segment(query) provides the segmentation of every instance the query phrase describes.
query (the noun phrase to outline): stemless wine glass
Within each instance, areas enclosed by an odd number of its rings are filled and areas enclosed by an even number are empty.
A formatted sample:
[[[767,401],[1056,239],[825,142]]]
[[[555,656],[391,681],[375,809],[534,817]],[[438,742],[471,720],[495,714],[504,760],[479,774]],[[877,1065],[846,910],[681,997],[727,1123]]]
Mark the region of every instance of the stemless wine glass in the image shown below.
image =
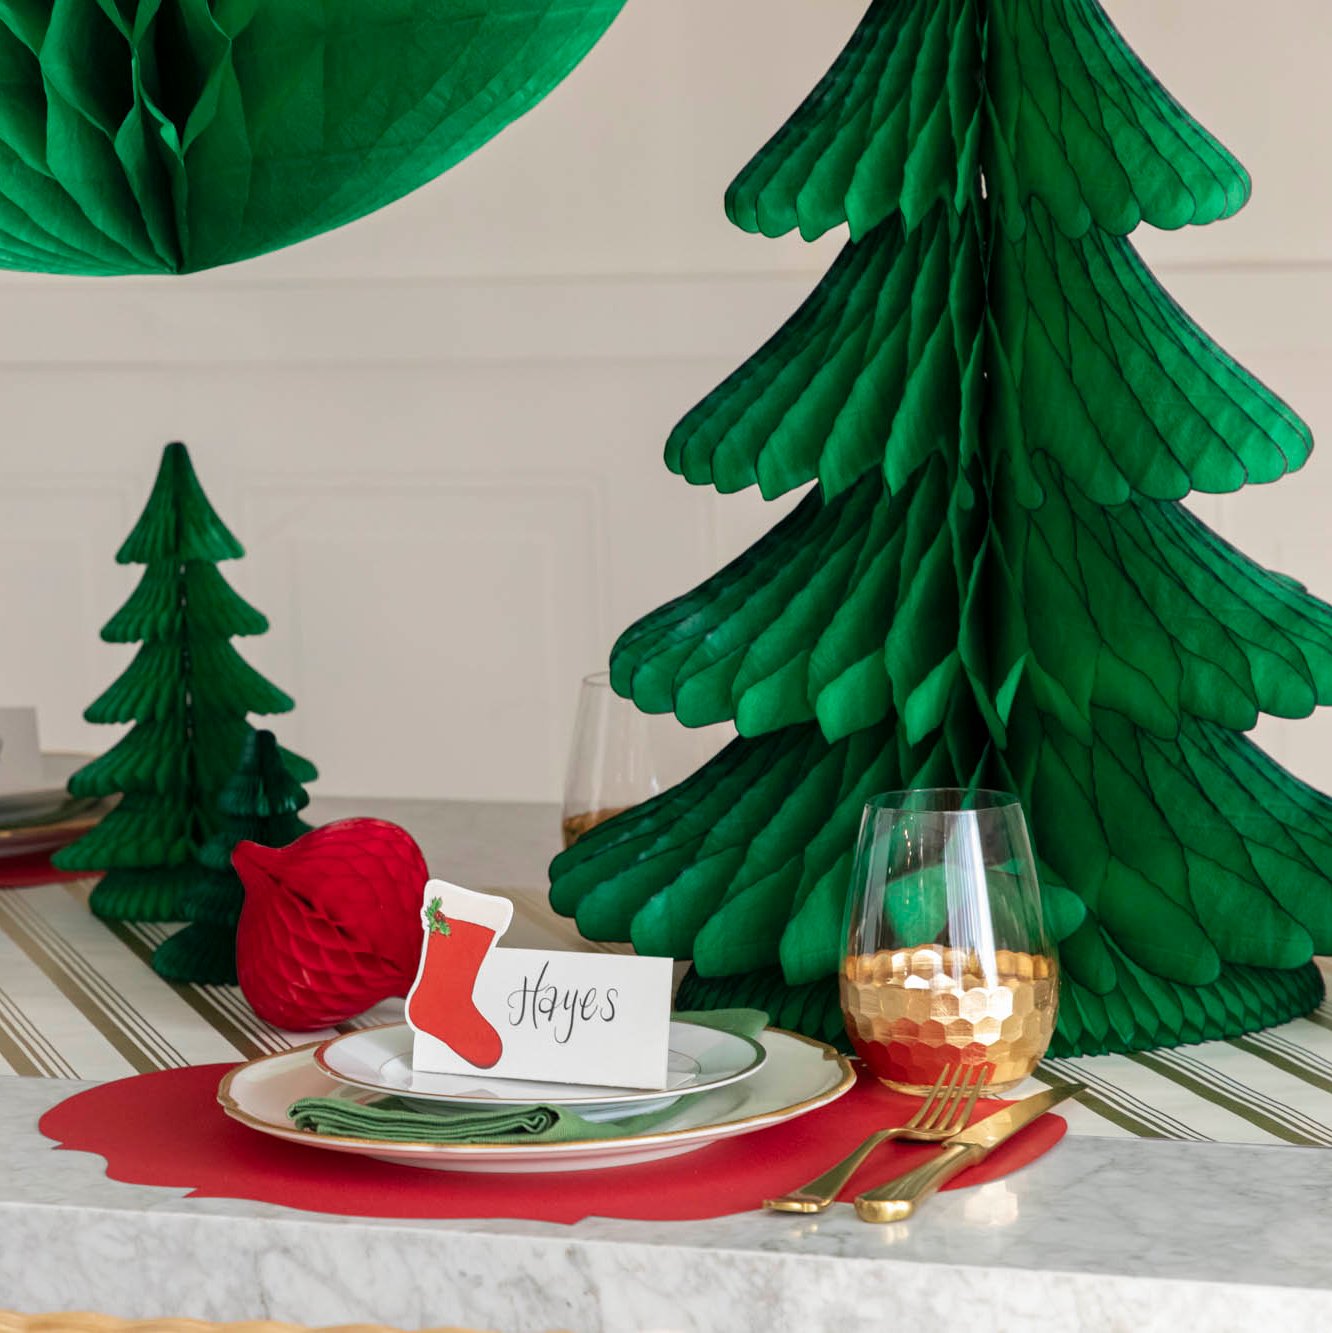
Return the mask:
[[[921,789],[883,794],[868,802],[862,820],[848,909],[847,952],[840,981],[842,1005],[851,1042],[870,1070],[888,1087],[918,1095],[927,1092],[945,1069],[959,1064],[987,1068],[986,1096],[1002,1093],[1028,1077],[1045,1052],[1052,1033],[1058,997],[1058,963],[1043,924],[1038,882],[1023,812],[1016,795],[986,790]]]
[[[641,712],[634,703],[615,694],[606,671],[583,677],[564,792],[562,827],[565,848],[594,827],[631,806],[639,804],[684,779],[714,755],[731,733],[724,727],[686,728],[670,714],[652,715]]]
[[[587,675],[582,681],[564,793],[562,826],[564,846],[569,847],[582,835],[626,808],[657,793],[661,789],[646,715],[638,710],[633,703],[614,694],[607,671]]]

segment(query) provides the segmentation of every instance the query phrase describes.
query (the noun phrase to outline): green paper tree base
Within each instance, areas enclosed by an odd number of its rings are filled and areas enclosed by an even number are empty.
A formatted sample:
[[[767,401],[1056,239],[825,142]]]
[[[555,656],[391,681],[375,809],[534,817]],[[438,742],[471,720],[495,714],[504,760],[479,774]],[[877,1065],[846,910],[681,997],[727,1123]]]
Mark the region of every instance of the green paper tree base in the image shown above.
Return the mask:
[[[155,971],[165,979],[177,983],[236,985],[235,932],[204,924],[188,924],[157,947],[153,953],[152,964]]]
[[[1215,985],[1193,991],[1179,990],[1181,1021],[1176,1029],[1163,1033],[1159,1025],[1136,1022],[1131,1005],[1098,997],[1092,999],[1078,989],[1061,996],[1061,1019],[1048,1052],[1053,1057],[1096,1055],[1227,1039],[1302,1017],[1320,1006],[1326,992],[1321,972],[1313,963],[1287,971],[1231,967]],[[676,999],[677,1008],[692,1010],[722,1009],[738,1006],[765,1009],[773,1026],[799,1032],[850,1051],[836,979],[828,978],[792,987],[777,967],[732,976],[706,978],[691,967],[682,981]]]
[[[1018,793],[1030,825],[1062,981],[1056,1051],[1133,1050],[1234,1035],[1308,1012],[1323,993],[1312,956],[1332,952],[1332,802],[1285,771],[1246,736],[1263,714],[1297,718],[1332,703],[1332,608],[1230,546],[1179,503],[1193,490],[1222,493],[1278,479],[1307,460],[1312,437],[1301,419],[1194,324],[1155,279],[1126,237],[1137,225],[1198,225],[1233,215],[1250,193],[1245,171],[1155,80],[1092,0],[875,0],[831,71],[730,187],[727,212],[746,231],[814,237],[845,224],[850,238],[822,283],[766,344],[683,418],[666,443],[666,465],[693,484],[778,497],[808,486],[796,509],[738,560],[626,630],[611,652],[611,681],[618,694],[692,727],[733,720],[740,738],[683,784],[594,827],[551,864],[551,902],[589,937],[695,961],[697,1003],[769,1002],[808,1031],[829,1032],[853,850],[865,801],[882,792],[915,787],[986,787]]]
[[[89,899],[90,910],[101,919],[111,921],[167,921],[179,919],[182,896],[192,876],[188,867],[169,867],[160,870],[129,869],[108,871],[93,889]]]

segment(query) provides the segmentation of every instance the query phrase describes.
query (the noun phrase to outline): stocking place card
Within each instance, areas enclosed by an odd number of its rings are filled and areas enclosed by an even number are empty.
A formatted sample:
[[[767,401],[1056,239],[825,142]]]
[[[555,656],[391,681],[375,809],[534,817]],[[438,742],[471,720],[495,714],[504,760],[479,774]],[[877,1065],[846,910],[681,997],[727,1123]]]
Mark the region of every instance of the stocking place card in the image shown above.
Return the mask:
[[[434,879],[426,885],[422,911],[424,937],[420,966],[406,1005],[407,1020],[414,1032],[413,1068],[425,1072],[456,1074],[484,1072],[499,1078],[651,1089],[666,1087],[669,1044],[672,960],[661,958],[494,947],[513,917],[511,902]]]

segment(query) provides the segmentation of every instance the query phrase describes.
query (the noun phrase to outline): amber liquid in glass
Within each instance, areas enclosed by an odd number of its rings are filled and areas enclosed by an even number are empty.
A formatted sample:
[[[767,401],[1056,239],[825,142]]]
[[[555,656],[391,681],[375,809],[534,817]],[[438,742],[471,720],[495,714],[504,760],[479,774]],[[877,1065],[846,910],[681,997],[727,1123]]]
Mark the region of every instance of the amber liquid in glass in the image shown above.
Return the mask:
[[[848,957],[840,979],[842,1007],[852,1045],[871,1071],[891,1089],[921,1095],[929,1090],[944,1070],[958,1064],[989,1067],[986,1096],[1004,1092],[1028,1077],[1047,1049],[1053,1029],[1058,993],[1057,966],[1051,957],[999,949],[988,977],[974,952],[930,945]]]
[[[566,850],[582,836],[598,825],[621,813],[629,806],[595,810],[576,814],[565,817],[562,822],[563,845]]]

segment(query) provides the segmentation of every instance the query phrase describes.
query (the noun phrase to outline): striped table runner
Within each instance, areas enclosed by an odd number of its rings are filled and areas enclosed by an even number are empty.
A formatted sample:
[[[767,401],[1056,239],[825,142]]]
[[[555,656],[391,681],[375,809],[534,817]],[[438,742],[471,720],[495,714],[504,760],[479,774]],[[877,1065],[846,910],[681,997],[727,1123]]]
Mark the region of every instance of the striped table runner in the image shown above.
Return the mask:
[[[87,911],[88,882],[0,891],[0,1074],[106,1080],[167,1067],[250,1058],[304,1043],[332,1033],[287,1033],[257,1019],[234,987],[169,985],[147,965],[153,948],[175,927],[102,923]],[[1046,1060],[1024,1093],[1044,1084],[1080,1081],[1088,1091],[1064,1105],[1072,1134],[1246,1143],[1332,1146],[1332,1007],[1326,1004],[1311,1016],[1254,1036],[1138,1055]],[[574,943],[573,926],[552,915],[538,893],[514,894],[527,933],[511,943],[544,948]],[[401,1014],[401,1003],[389,1002],[341,1029],[389,1021]]]
[[[91,881],[33,888],[0,890],[0,1074],[104,1080],[171,1067],[252,1058],[329,1036],[334,1032],[286,1033],[253,1014],[235,986],[172,985],[156,975],[148,964],[153,950],[175,927],[101,922],[86,907]],[[392,1006],[366,1014],[341,1030],[392,1020]]]
[[[1025,1093],[1042,1084],[1082,1083],[1086,1088],[1068,1114],[1070,1132],[1106,1136],[1332,1147],[1332,1008],[1327,1001],[1312,1015],[1268,1031],[1230,1040],[1144,1053],[1045,1060]]]

